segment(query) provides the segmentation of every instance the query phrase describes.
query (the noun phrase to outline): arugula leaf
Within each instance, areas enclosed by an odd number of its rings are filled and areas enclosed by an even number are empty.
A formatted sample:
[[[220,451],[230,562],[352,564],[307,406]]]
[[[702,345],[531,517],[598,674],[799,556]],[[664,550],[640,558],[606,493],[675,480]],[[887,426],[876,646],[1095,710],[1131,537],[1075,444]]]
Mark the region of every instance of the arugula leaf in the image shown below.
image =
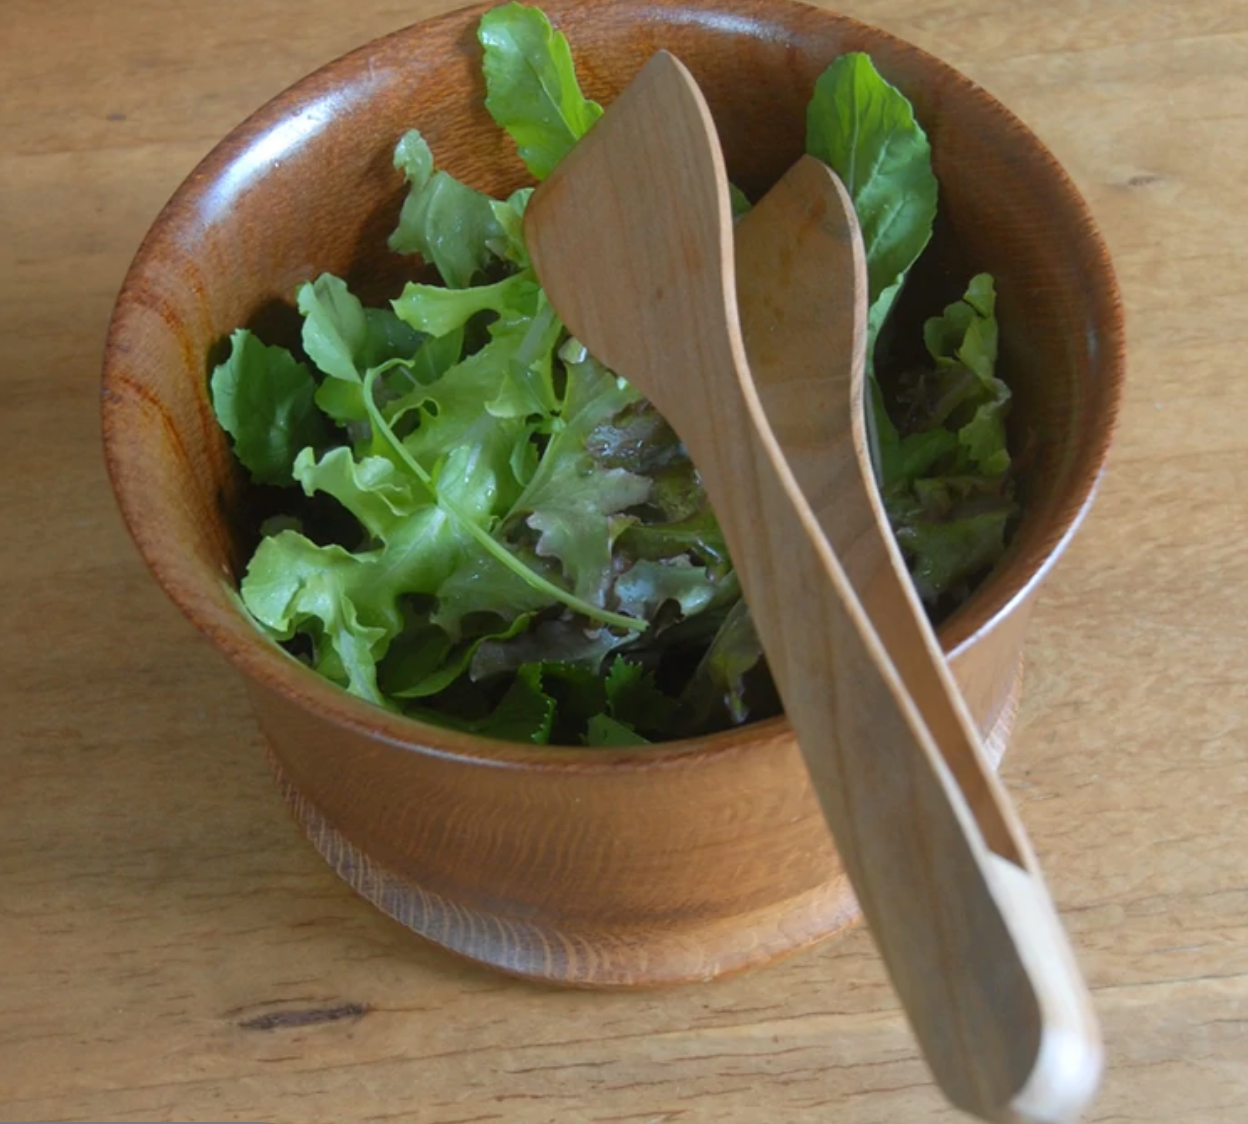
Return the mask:
[[[312,374],[284,348],[264,346],[249,330],[241,329],[231,334],[231,351],[227,360],[215,368],[210,383],[213,408],[220,425],[233,438],[235,454],[257,483],[284,485],[291,483],[291,468],[298,451],[308,446],[321,446],[327,441],[327,428],[314,403],[316,384]]]
[[[453,289],[465,288],[486,268],[492,256],[491,245],[505,243],[507,236],[496,216],[492,199],[468,187],[444,171],[435,171],[432,151],[418,130],[411,130],[402,137],[395,149],[394,163],[405,175],[409,188],[396,229],[387,241],[391,250],[404,254],[418,254],[437,268],[447,286]]]
[[[334,378],[358,384],[361,376],[355,359],[363,349],[368,335],[368,324],[363,307],[341,279],[325,272],[313,282],[301,284],[297,292],[297,307],[305,318],[302,333],[303,349],[322,371]]]
[[[931,169],[930,145],[907,99],[878,73],[868,55],[856,51],[840,57],[818,78],[807,116],[807,151],[829,165],[842,180],[854,204],[863,236],[869,279],[869,299],[872,303],[900,280],[928,243],[936,210],[937,184]]]
[[[602,114],[602,107],[582,96],[566,37],[555,31],[542,11],[513,2],[487,12],[479,22],[478,37],[484,51],[483,67],[487,91],[486,108],[497,123],[511,136],[525,165],[538,180],[545,178]]]

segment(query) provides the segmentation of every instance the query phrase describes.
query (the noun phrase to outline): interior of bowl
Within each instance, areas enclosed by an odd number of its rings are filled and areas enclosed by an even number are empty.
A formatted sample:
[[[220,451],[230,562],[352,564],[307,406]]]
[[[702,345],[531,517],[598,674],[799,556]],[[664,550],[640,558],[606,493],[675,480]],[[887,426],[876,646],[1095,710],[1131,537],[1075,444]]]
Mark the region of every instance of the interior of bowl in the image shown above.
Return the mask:
[[[288,342],[298,327],[291,300],[297,284],[327,270],[344,277],[366,301],[394,296],[415,266],[385,249],[402,201],[404,183],[390,160],[397,137],[413,126],[423,131],[440,166],[482,191],[500,196],[530,181],[511,145],[484,110],[475,7],[394,34],[329,65],[266,105],[211,153],[177,193],[147,236],[119,296],[104,366],[105,434],[109,466],[124,516],[148,564],[174,600],[245,671],[328,715],[402,741],[486,755],[504,750],[388,715],[333,688],[260,637],[240,607],[234,588],[250,551],[256,494],[243,481],[209,404],[206,379],[231,329],[247,324],[270,342]],[[803,149],[805,106],[818,73],[845,50],[864,50],[912,102],[931,139],[941,198],[937,233],[910,283],[905,301],[921,318],[960,294],[971,273],[987,269],[998,279],[1003,375],[1015,393],[1013,445],[1026,450],[1019,484],[1025,512],[1006,558],[940,633],[949,652],[991,625],[1042,574],[1076,524],[1102,467],[1119,392],[1122,360],[1121,317],[1109,262],[1082,201],[1051,155],[1008,112],[967,80],[913,47],[852,21],[797,4],[738,0],[662,5],[632,0],[555,0],[542,6],[569,37],[586,93],[607,104],[657,48],[670,49],[687,64],[704,90],[720,132],[730,175],[755,198],[782,174]],[[698,742],[699,750],[740,739],[731,732]]]

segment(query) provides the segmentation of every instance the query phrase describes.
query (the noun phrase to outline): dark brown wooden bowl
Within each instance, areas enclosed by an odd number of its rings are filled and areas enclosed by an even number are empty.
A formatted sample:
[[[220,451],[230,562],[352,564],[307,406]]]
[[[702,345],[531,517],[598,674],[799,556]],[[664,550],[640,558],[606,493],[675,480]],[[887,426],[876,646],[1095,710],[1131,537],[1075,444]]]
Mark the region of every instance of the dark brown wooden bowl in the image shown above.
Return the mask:
[[[230,134],[194,171],[155,222],[123,284],[103,363],[103,420],[108,464],[121,509],[142,555],[167,593],[242,673],[284,789],[301,823],[332,866],[367,898],[417,932],[465,956],[525,976],[584,985],[620,986],[704,979],[763,963],[835,933],[857,918],[857,908],[817,808],[789,727],[781,718],[711,737],[628,752],[525,747],[462,736],[382,712],[324,681],[261,636],[242,610],[234,590],[248,553],[249,492],[209,406],[206,377],[227,333],[244,323],[281,336],[296,284],[328,269],[374,299],[395,292],[408,266],[384,249],[404,192],[389,158],[398,135],[413,125],[424,131],[440,164],[479,189],[501,195],[527,181],[511,146],[484,111],[475,29],[480,7],[406,29],[343,57],[289,89]],[[751,193],[762,192],[802,151],[805,106],[817,74],[839,53],[863,49],[912,100],[931,138],[942,200],[937,234],[909,290],[929,311],[960,292],[971,271],[990,270],[999,280],[1003,373],[1015,390],[1014,439],[1030,448],[1021,485],[1026,510],[1007,558],[939,632],[970,707],[1000,755],[1016,696],[1025,623],[1040,582],[1086,511],[1106,455],[1123,377],[1123,322],[1110,262],[1084,203],[1053,157],[1021,123],[971,82],[916,48],[851,20],[780,0],[695,0],[669,5],[632,0],[551,0],[544,6],[569,37],[589,95],[608,103],[657,47],[676,52],[702,84],[721,131],[730,174]]]

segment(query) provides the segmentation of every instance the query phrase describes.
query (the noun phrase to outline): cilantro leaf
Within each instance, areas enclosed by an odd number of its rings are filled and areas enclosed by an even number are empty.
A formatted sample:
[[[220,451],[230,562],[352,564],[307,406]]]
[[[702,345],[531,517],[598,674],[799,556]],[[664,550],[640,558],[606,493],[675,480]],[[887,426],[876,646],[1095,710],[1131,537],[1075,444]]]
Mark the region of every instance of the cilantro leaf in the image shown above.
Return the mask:
[[[548,742],[555,717],[556,701],[542,691],[541,668],[522,668],[494,710],[484,718],[465,719],[430,706],[408,706],[405,713],[433,724],[483,736],[513,741],[543,744]]]
[[[582,96],[566,37],[555,30],[541,10],[512,2],[487,12],[479,22],[478,37],[484,51],[484,73],[487,91],[486,108],[497,123],[510,135],[530,172],[540,180],[546,177],[602,114],[602,107]]]
[[[543,744],[548,742],[555,715],[555,700],[542,691],[540,668],[521,668],[498,706],[488,719],[475,725],[474,732],[490,737],[513,741],[522,741]]]
[[[677,707],[677,702],[659,690],[655,684],[653,674],[645,670],[641,664],[622,658],[616,658],[605,680],[609,717],[633,731],[642,730],[661,735],[667,730]]]
[[[284,348],[264,346],[249,330],[241,329],[231,334],[231,351],[226,361],[216,367],[210,381],[212,404],[219,424],[233,438],[235,455],[257,483],[284,485],[291,483],[291,468],[298,452],[308,446],[322,446],[327,439],[327,427],[314,402],[316,383],[311,373]]]

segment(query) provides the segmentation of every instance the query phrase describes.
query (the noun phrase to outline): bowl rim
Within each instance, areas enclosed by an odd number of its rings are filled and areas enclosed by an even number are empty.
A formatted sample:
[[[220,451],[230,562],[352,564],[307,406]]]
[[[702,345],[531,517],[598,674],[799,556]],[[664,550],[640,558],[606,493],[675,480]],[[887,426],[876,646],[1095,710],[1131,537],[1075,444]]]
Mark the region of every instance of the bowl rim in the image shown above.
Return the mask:
[[[265,102],[219,140],[182,181],[146,232],[122,281],[107,333],[101,382],[101,409],[105,466],[125,525],[151,575],[183,614],[241,671],[249,690],[256,682],[319,717],[402,750],[479,765],[541,771],[612,772],[629,765],[653,768],[689,767],[706,758],[784,747],[791,739],[791,728],[783,715],[706,735],[626,748],[531,745],[461,733],[389,711],[354,696],[308,668],[259,631],[240,604],[224,614],[214,600],[184,587],[169,574],[123,478],[126,394],[121,387],[130,312],[126,296],[141,286],[170,228],[175,230],[237,157],[281,121],[307,106],[311,92],[327,93],[344,77],[366,67],[377,50],[439,27],[463,28],[474,24],[500,0],[481,0],[379,36],[317,67]],[[887,31],[839,13],[788,0],[687,0],[680,7],[655,9],[669,19],[678,12],[738,14],[755,22],[761,18],[796,34],[796,20],[834,23],[939,69],[965,94],[977,99],[1033,149],[1071,221],[1080,230],[1095,270],[1094,287],[1104,302],[1102,333],[1098,343],[1098,374],[1104,378],[1103,413],[1094,421],[1101,438],[1072,477],[1076,486],[1054,519],[1051,545],[1032,565],[1012,574],[1010,554],[964,603],[936,631],[947,658],[952,661],[1000,624],[1034,592],[1060,558],[1087,515],[1103,477],[1120,410],[1125,372],[1125,327],[1121,295],[1107,248],[1082,193],[1047,146],[999,100],[943,60]],[[565,11],[627,6],[645,12],[657,6],[640,0],[538,0],[557,27]],[[233,614],[246,629],[231,628],[225,617]]]

